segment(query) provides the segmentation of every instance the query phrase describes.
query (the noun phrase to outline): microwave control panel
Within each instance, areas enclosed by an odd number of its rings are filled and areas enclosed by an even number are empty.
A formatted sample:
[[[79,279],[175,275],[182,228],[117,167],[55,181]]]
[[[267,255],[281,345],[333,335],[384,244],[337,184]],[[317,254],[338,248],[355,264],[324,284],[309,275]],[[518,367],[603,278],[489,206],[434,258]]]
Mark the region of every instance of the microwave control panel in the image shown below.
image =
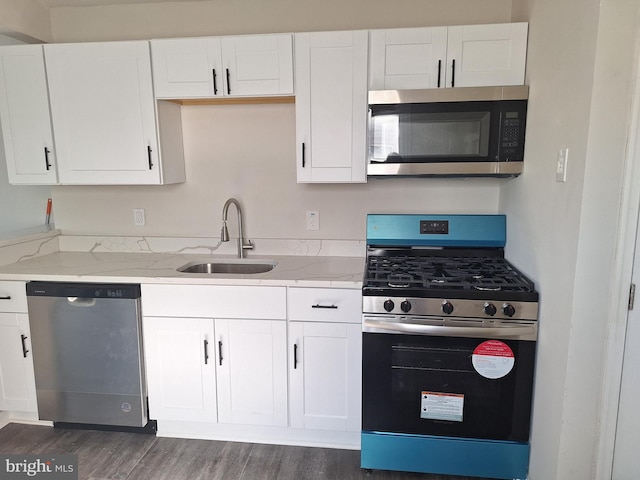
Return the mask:
[[[500,142],[500,152],[499,156],[501,161],[523,161],[524,122],[520,119],[522,112],[516,111],[504,111],[502,114]]]

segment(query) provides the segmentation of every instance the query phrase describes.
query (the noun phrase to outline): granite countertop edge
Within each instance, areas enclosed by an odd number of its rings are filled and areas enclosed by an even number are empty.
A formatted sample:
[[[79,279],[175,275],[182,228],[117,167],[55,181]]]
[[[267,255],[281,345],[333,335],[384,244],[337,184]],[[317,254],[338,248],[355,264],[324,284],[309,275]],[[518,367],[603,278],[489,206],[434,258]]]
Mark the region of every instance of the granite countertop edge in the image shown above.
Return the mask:
[[[6,265],[0,266],[0,281],[48,281],[71,282],[211,285],[256,285],[349,288],[362,288],[365,257],[342,257],[262,255],[249,257],[244,261],[272,262],[276,264],[272,271],[256,274],[204,274],[182,273],[177,270],[180,266],[193,262],[239,262],[238,258],[222,255],[153,253],[83,252],[57,252]]]

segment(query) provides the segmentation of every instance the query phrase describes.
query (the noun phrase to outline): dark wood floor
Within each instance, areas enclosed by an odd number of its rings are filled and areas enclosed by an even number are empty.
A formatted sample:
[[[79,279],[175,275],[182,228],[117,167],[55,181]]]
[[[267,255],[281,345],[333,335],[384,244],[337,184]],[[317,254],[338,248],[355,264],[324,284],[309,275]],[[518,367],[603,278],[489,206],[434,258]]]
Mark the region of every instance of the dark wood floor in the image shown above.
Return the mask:
[[[354,479],[377,480],[466,480],[468,477],[459,477],[379,471],[366,472],[359,469],[359,451],[333,449],[283,446],[216,441],[161,438],[150,435],[130,433],[72,430],[12,423],[0,430],[0,454],[78,454],[79,480],[272,480],[331,480]]]

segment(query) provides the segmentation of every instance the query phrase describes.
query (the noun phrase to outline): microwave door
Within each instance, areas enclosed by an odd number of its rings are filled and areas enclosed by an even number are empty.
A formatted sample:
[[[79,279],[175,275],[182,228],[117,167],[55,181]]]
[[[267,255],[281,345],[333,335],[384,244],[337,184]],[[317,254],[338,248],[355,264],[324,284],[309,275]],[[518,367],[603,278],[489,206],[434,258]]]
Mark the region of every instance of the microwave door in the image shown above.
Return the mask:
[[[455,103],[377,105],[371,105],[369,127],[369,175],[498,175],[498,154],[501,113],[497,107],[500,102],[463,102]]]

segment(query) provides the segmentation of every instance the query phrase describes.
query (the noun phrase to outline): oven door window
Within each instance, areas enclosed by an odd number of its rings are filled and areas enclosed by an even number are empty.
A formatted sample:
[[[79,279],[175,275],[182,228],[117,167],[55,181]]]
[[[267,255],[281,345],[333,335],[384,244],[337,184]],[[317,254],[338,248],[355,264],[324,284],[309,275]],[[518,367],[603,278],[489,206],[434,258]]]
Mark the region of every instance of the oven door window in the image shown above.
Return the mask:
[[[379,105],[372,106],[369,127],[369,161],[379,163],[421,162],[460,161],[485,161],[496,153],[490,149],[496,142],[492,140],[492,120],[495,124],[498,116],[492,113],[494,106],[490,102],[462,103]]]
[[[363,430],[504,440],[526,441],[529,437],[531,402],[535,348],[535,342],[519,341],[503,341],[513,353],[515,361],[512,368],[499,378],[488,378],[486,374],[477,371],[473,364],[473,352],[485,339],[363,333]]]

